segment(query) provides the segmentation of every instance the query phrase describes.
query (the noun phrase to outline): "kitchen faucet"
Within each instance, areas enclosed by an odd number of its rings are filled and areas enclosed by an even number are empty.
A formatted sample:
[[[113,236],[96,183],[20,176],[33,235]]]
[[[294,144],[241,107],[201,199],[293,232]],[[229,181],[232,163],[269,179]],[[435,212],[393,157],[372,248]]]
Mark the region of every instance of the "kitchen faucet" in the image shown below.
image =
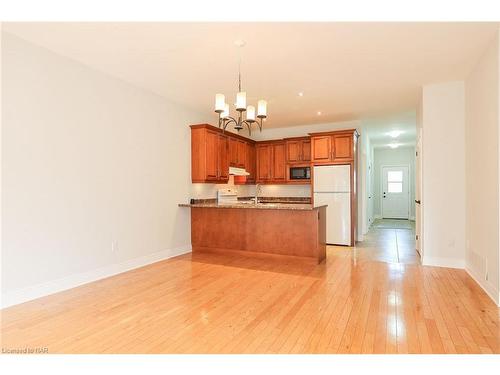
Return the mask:
[[[258,198],[260,190],[260,184],[257,183],[256,185],[255,192],[255,204],[259,203],[258,202]]]

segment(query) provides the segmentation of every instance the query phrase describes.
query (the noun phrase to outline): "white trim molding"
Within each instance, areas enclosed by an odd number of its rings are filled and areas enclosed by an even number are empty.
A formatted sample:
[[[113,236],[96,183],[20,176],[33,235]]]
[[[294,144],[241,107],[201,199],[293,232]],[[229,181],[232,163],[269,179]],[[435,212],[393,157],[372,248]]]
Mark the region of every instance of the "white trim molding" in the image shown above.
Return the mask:
[[[47,282],[16,290],[11,292],[3,293],[0,306],[4,308],[15,305],[52,294],[66,290],[85,284],[112,276],[180,255],[191,252],[191,244],[156,252],[122,262],[109,265],[96,269],[72,275]]]
[[[499,290],[498,290],[490,283],[488,281],[483,279],[473,271],[470,269],[466,267],[465,270],[468,274],[485,292],[493,301],[496,305],[500,307],[500,297]]]
[[[422,265],[426,266],[430,266],[450,268],[454,268],[463,269],[465,268],[465,264],[464,260],[451,258],[433,257],[425,256],[425,254],[422,261]]]

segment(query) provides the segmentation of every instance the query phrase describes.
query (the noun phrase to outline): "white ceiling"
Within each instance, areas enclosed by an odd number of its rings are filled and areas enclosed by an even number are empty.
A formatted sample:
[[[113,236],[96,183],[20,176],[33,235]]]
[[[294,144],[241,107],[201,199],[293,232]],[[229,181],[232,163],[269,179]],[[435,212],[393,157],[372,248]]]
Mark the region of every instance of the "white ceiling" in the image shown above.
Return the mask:
[[[369,118],[362,120],[363,131],[366,132],[370,140],[370,143],[374,148],[389,147],[389,144],[395,144],[399,147],[411,146],[415,146],[416,142],[416,111],[409,111],[401,113],[373,118]],[[399,133],[396,137],[392,137],[391,133],[395,131]]]
[[[269,102],[267,127],[278,127],[377,117],[414,111],[422,84],[464,78],[498,29],[499,23],[212,23],[3,23],[3,29],[20,37],[194,109],[203,112],[213,113],[214,93],[223,92],[230,101],[236,93],[238,52],[233,42],[240,38],[248,44],[242,51],[242,80],[250,102],[263,98]]]

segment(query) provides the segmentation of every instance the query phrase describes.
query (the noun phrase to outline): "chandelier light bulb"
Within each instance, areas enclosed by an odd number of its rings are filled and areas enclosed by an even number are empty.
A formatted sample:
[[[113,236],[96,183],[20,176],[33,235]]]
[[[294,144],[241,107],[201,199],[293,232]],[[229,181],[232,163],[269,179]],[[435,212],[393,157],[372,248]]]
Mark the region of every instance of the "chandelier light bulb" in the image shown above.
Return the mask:
[[[215,112],[220,112],[224,111],[225,105],[225,98],[224,94],[216,94],[215,97]]]
[[[237,93],[236,104],[236,109],[239,110],[245,110],[246,108],[246,92],[239,92]]]
[[[253,106],[248,106],[247,109],[246,115],[246,119],[251,121],[255,121],[255,107]]]
[[[257,116],[263,118],[267,116],[267,102],[264,100],[259,100],[258,103],[258,107]]]
[[[223,111],[220,116],[222,117],[220,118],[227,119],[229,116],[229,104],[224,104],[224,108]]]

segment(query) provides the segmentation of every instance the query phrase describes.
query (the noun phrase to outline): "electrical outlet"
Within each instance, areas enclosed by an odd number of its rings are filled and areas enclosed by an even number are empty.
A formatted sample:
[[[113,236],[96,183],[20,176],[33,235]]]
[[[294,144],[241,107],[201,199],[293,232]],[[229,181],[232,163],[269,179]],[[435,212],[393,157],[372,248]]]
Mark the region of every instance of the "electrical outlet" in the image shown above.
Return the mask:
[[[117,252],[118,248],[118,246],[117,241],[112,241],[111,247],[111,251],[113,252]]]

